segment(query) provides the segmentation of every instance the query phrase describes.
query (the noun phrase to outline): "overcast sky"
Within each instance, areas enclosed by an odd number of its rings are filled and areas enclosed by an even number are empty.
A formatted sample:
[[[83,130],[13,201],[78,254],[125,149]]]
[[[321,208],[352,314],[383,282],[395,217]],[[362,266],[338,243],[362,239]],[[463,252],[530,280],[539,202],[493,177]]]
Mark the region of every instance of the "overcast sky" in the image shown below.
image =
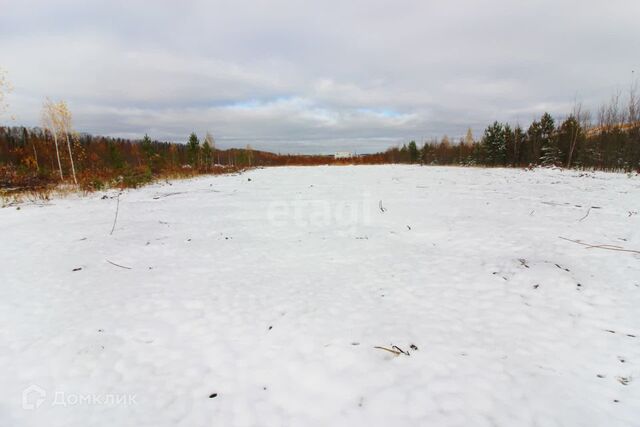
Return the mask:
[[[176,1],[0,0],[0,66],[6,69],[15,88],[8,100],[16,124],[37,126],[44,97],[68,100],[77,130],[97,134],[138,138],[147,133],[153,138],[184,142],[190,132],[212,132],[219,146],[245,146],[284,152],[374,151],[405,141],[448,135],[459,138],[470,126],[477,137],[490,120],[526,123],[545,110],[560,118],[568,112],[576,98],[592,106],[606,100],[615,90],[629,87],[633,70],[640,71],[640,0],[520,1],[508,0],[411,1],[343,0],[304,1],[284,0]]]

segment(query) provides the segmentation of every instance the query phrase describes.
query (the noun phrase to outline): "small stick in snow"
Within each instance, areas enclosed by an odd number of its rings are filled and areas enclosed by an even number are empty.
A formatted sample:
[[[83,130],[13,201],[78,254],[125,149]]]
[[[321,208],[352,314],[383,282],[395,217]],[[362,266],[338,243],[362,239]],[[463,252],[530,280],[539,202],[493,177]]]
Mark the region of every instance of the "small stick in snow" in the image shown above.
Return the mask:
[[[403,350],[397,346],[392,344],[391,348],[388,348],[379,346],[375,346],[374,348],[383,350],[391,353],[397,356],[401,354],[408,356],[410,355],[409,352]]]
[[[133,268],[121,265],[118,264],[111,261],[107,259],[106,261],[111,264],[118,267],[125,269],[127,269],[131,270]]]
[[[120,193],[118,193],[117,198],[117,206],[116,210],[113,225],[110,234],[111,235],[113,234],[116,224],[118,216],[119,208],[119,199]]]
[[[387,348],[386,347],[376,346],[373,348],[383,350],[391,353],[397,356],[398,356],[403,353],[396,350]]]
[[[591,208],[590,206],[589,209],[588,209],[586,214],[580,219],[579,218],[579,222],[580,222],[587,218],[589,215]]]
[[[405,355],[409,356],[409,353],[408,352],[403,350],[397,346],[393,344],[392,349],[394,349]]]
[[[616,251],[635,253],[640,254],[640,251],[637,250],[625,249],[619,246],[603,244],[599,245],[595,245],[582,242],[578,240],[574,240],[559,236],[559,238],[584,246],[588,249],[597,248]]]
[[[381,201],[380,199],[379,204],[379,208],[382,213],[384,213],[386,210],[387,209],[383,207],[382,199]]]

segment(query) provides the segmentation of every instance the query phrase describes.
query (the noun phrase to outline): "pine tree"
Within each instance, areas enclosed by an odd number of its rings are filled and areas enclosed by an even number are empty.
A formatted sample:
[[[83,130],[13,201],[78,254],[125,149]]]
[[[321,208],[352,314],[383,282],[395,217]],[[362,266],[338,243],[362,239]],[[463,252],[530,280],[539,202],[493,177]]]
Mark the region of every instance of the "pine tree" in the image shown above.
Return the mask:
[[[154,173],[158,171],[162,168],[162,163],[163,159],[157,151],[157,149],[150,137],[146,133],[140,143],[140,147],[146,164],[149,169]]]
[[[150,163],[153,152],[152,142],[150,138],[147,134],[145,134],[140,144],[141,144],[141,148],[145,156],[145,159]]]
[[[523,130],[520,125],[516,125],[516,127],[514,130],[514,144],[513,148],[514,152],[513,151],[514,166],[518,165],[522,163],[522,156],[523,148],[525,144],[526,136]]]
[[[513,165],[515,161],[514,156],[515,135],[513,131],[509,125],[505,123],[503,130],[504,137],[505,143],[505,163],[508,165]]]
[[[561,160],[561,153],[558,147],[558,142],[554,135],[555,123],[550,114],[545,112],[540,121],[540,137],[541,163],[546,166],[550,166],[559,164]]]
[[[200,143],[198,138],[195,133],[191,133],[189,137],[188,144],[187,143],[188,151],[188,156],[189,162],[192,167],[197,167],[199,162],[200,147]]]
[[[541,118],[540,122],[541,137],[543,141],[547,141],[551,139],[553,135],[555,128],[555,122],[553,118],[552,118],[550,114],[545,112]]]
[[[549,142],[542,147],[541,165],[546,166],[553,166],[561,164],[561,153],[556,143],[554,142]]]
[[[125,162],[122,155],[119,150],[117,144],[112,141],[107,141],[108,153],[108,160],[109,164],[114,170],[119,171],[123,169],[125,165]]]
[[[467,164],[472,166],[485,163],[485,156],[486,158],[484,144],[480,142],[473,142],[472,150],[467,160]]]
[[[409,159],[411,163],[415,163],[418,161],[419,155],[418,149],[416,144],[415,141],[411,141],[408,146]]]
[[[541,148],[541,130],[540,123],[536,120],[534,120],[529,127],[527,131],[527,144],[529,149],[527,155],[529,164],[538,164],[540,159]]]
[[[506,146],[505,143],[504,126],[496,121],[485,130],[482,143],[485,153],[487,165],[505,165]]]

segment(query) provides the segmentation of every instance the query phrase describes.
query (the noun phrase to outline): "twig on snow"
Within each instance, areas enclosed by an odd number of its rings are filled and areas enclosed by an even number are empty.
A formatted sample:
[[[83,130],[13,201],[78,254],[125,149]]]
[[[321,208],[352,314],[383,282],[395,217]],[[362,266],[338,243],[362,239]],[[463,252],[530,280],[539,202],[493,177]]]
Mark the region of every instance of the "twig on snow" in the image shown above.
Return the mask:
[[[580,222],[587,218],[589,215],[591,210],[594,209],[601,209],[601,207],[599,206],[590,206],[588,209],[587,213],[578,221]],[[579,207],[581,206],[577,205],[575,206]]]
[[[393,344],[392,349],[396,349],[394,350],[398,351],[403,354],[409,356],[410,354],[406,351],[402,350],[402,349],[395,345],[394,346]]]
[[[115,229],[119,211],[119,201],[120,191],[117,196],[117,206],[114,219],[113,225],[111,230],[110,235],[112,235]]]
[[[591,210],[591,208],[590,206],[586,213],[583,217],[579,219],[579,223],[580,222],[587,218],[588,217]]]
[[[582,242],[578,240],[574,240],[559,236],[559,238],[568,241],[584,246],[588,249],[596,248],[610,250],[615,251],[628,252],[633,253],[640,254],[639,250],[626,249],[622,247],[614,245],[603,244],[599,245],[595,245]]]
[[[382,213],[384,213],[386,210],[387,209],[383,207],[382,199],[381,201],[380,199],[379,204],[379,208]]]
[[[383,350],[391,353],[397,356],[398,356],[403,353],[396,350],[387,348],[386,347],[376,346],[373,348]]]
[[[106,260],[107,262],[113,265],[124,269],[128,269],[130,270],[133,268],[125,266],[124,266],[113,262],[107,259]]]
[[[383,350],[391,353],[395,355],[395,356],[399,356],[401,354],[408,356],[411,355],[406,351],[402,350],[402,349],[395,345],[391,346],[391,348],[388,348],[380,346],[376,346],[373,348]]]

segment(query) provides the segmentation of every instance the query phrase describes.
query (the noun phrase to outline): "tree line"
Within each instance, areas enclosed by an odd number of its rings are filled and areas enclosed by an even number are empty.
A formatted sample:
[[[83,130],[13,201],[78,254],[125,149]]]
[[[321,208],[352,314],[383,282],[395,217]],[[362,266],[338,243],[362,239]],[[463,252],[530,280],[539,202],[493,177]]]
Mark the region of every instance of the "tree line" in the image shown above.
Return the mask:
[[[474,140],[470,129],[456,144],[446,136],[439,140],[426,141],[421,148],[413,141],[400,147],[393,147],[385,152],[386,161],[393,163],[414,163],[448,165],[470,165],[524,167],[540,165],[615,171],[640,171],[640,101],[634,85],[624,103],[620,94],[615,94],[609,102],[598,109],[595,124],[590,113],[577,104],[564,120],[556,121],[549,113],[545,113],[525,128],[495,121],[486,128],[480,140]]]
[[[211,133],[206,133],[202,141],[195,133],[191,133],[184,143],[164,142],[152,139],[147,134],[140,140],[107,137],[67,131],[73,128],[66,119],[53,118],[50,122],[63,124],[58,127],[0,127],[0,191],[11,189],[32,189],[64,183],[75,183],[85,190],[96,190],[111,186],[136,187],[159,178],[185,177],[200,174],[211,174],[235,172],[250,167],[275,166],[297,166],[335,164],[377,164],[386,163],[384,153],[366,155],[351,159],[337,160],[331,155],[312,155],[278,154],[254,149],[250,146],[242,148],[218,149]]]
[[[0,189],[17,188],[32,188],[65,182],[76,183],[86,190],[100,189],[107,186],[135,187],[158,178],[180,177],[201,174],[226,173],[257,166],[316,165],[331,163],[333,156],[311,155],[282,155],[253,149],[249,146],[244,148],[218,149],[211,134],[207,133],[202,140],[193,132],[184,143],[165,142],[154,140],[146,135],[140,140],[107,137],[73,132],[59,131],[39,127],[31,128],[17,127],[0,127]]]
[[[595,119],[579,103],[563,121],[557,121],[546,112],[526,128],[496,121],[488,126],[478,141],[473,136],[471,130],[457,142],[446,138],[427,141],[420,147],[413,141],[400,147],[393,147],[383,152],[339,159],[329,155],[283,155],[255,150],[251,147],[219,150],[213,137],[208,131],[202,140],[193,132],[184,143],[172,143],[153,140],[147,134],[140,141],[83,134],[74,131],[71,112],[64,101],[53,102],[47,99],[42,107],[42,127],[0,127],[0,190],[44,187],[60,183],[72,183],[89,191],[109,186],[135,187],[158,178],[186,176],[203,173],[223,173],[256,166],[347,164],[417,163],[433,165],[448,165],[529,167],[539,165],[605,170],[640,171],[640,100],[637,94],[636,85],[632,85],[627,98],[623,99],[620,92],[598,109]],[[11,88],[0,69],[0,115],[8,110],[4,96]]]

